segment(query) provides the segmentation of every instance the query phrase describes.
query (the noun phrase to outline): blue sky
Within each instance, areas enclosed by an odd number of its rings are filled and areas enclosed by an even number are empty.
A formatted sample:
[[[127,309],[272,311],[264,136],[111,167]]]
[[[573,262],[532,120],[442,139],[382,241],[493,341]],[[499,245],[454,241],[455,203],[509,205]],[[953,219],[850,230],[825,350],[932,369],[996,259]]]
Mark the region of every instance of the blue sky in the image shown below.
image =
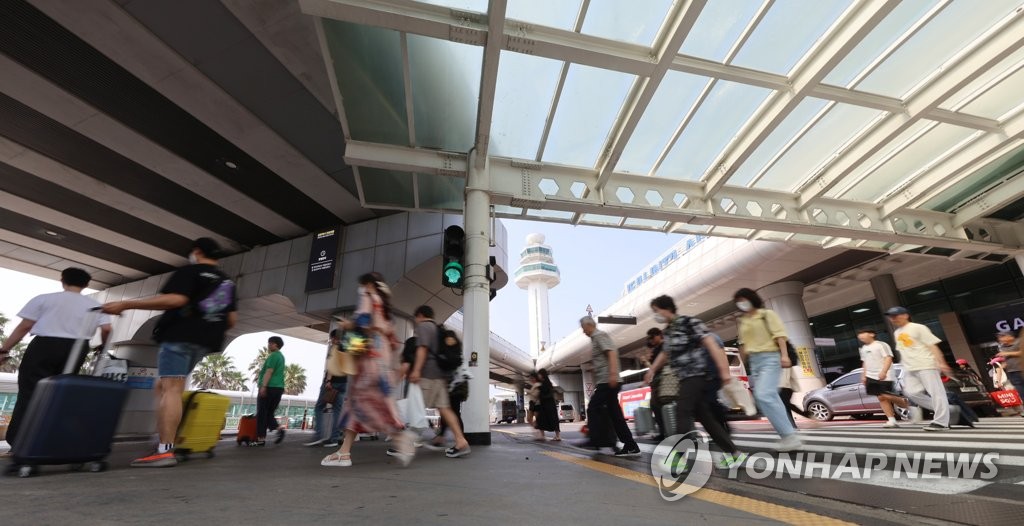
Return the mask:
[[[536,232],[544,234],[561,272],[561,283],[549,292],[551,335],[556,342],[578,327],[578,319],[585,314],[589,303],[597,314],[620,298],[626,282],[676,243],[682,236],[638,231],[515,220],[502,220],[508,231],[509,273],[513,274],[519,262],[519,252],[524,248],[526,235]],[[529,351],[528,307],[526,291],[510,282],[491,303],[491,330],[524,350]]]

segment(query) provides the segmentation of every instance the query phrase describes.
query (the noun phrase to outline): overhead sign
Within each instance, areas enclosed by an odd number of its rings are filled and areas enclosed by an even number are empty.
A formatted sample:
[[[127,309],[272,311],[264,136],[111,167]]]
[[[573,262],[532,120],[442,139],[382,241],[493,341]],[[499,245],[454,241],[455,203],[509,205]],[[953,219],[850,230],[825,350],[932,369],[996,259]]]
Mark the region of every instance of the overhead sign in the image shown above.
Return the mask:
[[[971,343],[975,345],[995,342],[997,332],[1009,331],[1019,333],[1024,327],[1024,302],[1016,301],[993,307],[980,309],[963,313],[961,317],[964,329]]]
[[[309,264],[307,270],[306,291],[309,292],[334,288],[339,241],[338,229],[332,229],[315,233],[311,245]]]
[[[670,250],[663,255],[641,273],[626,283],[623,295],[627,295],[633,292],[645,283],[683,257],[687,253],[708,237],[704,235],[690,235],[685,237]]]

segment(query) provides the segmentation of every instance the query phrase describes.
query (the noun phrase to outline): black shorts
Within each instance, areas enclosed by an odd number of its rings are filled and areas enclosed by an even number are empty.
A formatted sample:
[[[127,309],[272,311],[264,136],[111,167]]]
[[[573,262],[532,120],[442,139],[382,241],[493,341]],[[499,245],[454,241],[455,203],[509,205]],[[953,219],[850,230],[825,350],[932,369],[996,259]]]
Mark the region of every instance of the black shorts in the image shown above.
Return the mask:
[[[893,388],[893,381],[882,381],[875,379],[867,378],[865,389],[868,395],[876,396],[884,394],[892,394]]]

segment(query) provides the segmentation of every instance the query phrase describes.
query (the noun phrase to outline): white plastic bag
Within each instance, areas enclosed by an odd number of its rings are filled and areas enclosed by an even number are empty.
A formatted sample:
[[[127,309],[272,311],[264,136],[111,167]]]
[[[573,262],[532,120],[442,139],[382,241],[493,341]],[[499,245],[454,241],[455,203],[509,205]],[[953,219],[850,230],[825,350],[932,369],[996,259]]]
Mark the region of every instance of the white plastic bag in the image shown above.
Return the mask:
[[[745,388],[741,382],[734,378],[723,386],[721,390],[727,399],[737,406],[742,408],[747,416],[752,416],[756,414],[757,410],[750,393],[747,388]]]
[[[400,418],[407,427],[416,430],[424,430],[429,428],[422,392],[418,384],[408,384],[406,396],[396,402]]]

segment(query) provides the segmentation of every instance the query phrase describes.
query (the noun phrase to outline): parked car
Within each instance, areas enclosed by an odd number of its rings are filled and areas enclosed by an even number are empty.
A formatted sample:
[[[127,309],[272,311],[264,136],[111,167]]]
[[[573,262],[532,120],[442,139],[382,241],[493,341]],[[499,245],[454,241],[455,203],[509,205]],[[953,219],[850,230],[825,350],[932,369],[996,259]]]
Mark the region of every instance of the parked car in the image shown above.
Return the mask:
[[[971,374],[967,371],[954,369],[953,381],[947,380],[943,382],[947,390],[958,395],[962,401],[980,416],[998,416],[998,411],[980,377]]]
[[[558,411],[558,417],[560,422],[571,422],[575,421],[576,417],[576,412],[572,404],[566,404],[560,404]]]
[[[858,368],[839,377],[822,388],[810,391],[804,397],[804,409],[815,419],[821,421],[831,421],[835,416],[844,415],[850,415],[856,418],[867,418],[873,415],[883,413],[877,397],[866,393],[864,385],[861,383],[862,369]],[[899,395],[902,391],[903,367],[899,364],[894,364],[893,369],[896,379],[894,392]],[[908,410],[895,407],[898,417],[904,419],[908,417]]]

